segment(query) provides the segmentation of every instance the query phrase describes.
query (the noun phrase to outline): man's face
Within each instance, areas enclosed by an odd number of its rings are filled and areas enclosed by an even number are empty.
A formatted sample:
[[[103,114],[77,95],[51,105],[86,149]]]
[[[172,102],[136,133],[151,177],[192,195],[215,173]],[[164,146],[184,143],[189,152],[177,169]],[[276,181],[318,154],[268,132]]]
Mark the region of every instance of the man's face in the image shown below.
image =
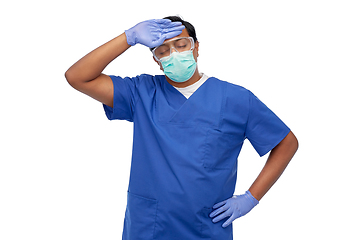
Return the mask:
[[[165,40],[163,44],[167,44],[166,43],[178,38],[185,37],[190,37],[186,29],[187,28],[183,29],[181,34],[173,38]],[[193,51],[193,55],[196,62],[197,62],[197,58],[199,55],[198,51],[199,49],[199,42],[195,42],[194,48]],[[154,57],[154,61],[157,62],[160,67],[160,68],[163,72],[163,69],[161,63],[162,62],[157,61]]]

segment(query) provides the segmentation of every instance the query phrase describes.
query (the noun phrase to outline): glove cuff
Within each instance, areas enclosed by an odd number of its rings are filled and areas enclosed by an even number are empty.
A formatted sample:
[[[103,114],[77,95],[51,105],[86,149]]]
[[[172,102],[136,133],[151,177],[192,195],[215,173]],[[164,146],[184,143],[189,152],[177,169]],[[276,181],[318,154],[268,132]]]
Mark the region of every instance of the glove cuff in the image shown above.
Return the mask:
[[[250,191],[246,191],[246,196],[247,196],[250,201],[251,199],[251,201],[253,205],[254,208],[258,203],[259,205],[259,201],[255,198],[253,197]]]
[[[126,40],[127,38],[127,43],[132,46],[136,45],[137,41],[136,43],[136,34],[133,30],[132,32],[132,29],[128,29],[130,30],[125,30]]]

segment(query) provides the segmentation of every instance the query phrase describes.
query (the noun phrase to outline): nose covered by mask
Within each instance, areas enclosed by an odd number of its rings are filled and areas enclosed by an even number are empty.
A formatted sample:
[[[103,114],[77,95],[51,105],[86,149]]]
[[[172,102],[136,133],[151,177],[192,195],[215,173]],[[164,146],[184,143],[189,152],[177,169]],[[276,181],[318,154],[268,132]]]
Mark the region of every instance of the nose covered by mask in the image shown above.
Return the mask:
[[[168,77],[173,81],[178,82],[185,82],[191,78],[194,74],[196,69],[196,62],[193,56],[193,52],[191,51],[186,51],[182,52],[174,52],[166,59],[161,61],[161,63],[163,68],[164,74]]]

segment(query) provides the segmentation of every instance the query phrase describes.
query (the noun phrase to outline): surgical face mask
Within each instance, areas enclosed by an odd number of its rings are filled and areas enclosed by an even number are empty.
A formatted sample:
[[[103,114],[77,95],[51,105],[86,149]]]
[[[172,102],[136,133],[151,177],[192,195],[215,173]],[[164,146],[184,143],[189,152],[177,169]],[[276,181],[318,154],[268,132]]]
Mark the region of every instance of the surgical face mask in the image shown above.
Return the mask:
[[[173,81],[178,82],[185,82],[189,80],[194,74],[196,69],[196,62],[193,56],[193,51],[191,50],[192,51],[177,52],[173,52],[170,56],[163,58],[160,60],[163,68],[164,74],[168,77]]]

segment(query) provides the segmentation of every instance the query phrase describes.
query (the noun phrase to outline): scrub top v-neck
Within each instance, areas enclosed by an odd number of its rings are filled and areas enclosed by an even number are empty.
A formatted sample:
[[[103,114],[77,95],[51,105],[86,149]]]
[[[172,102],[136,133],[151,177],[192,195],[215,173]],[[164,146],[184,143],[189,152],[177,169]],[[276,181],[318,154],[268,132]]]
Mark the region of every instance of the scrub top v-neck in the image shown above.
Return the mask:
[[[133,151],[123,234],[123,240],[146,240],[151,239],[162,240],[207,239],[232,240],[232,225],[226,228],[221,226],[225,220],[214,224],[209,216],[214,204],[232,197],[234,193],[237,174],[237,159],[244,141],[247,138],[261,157],[273,148],[291,131],[278,117],[247,89],[212,77],[208,78],[188,99],[166,81],[165,76],[152,76],[144,74],[133,78],[123,78],[111,76],[114,86],[114,95],[113,108],[104,105],[105,112],[109,120],[119,119],[134,122]]]

